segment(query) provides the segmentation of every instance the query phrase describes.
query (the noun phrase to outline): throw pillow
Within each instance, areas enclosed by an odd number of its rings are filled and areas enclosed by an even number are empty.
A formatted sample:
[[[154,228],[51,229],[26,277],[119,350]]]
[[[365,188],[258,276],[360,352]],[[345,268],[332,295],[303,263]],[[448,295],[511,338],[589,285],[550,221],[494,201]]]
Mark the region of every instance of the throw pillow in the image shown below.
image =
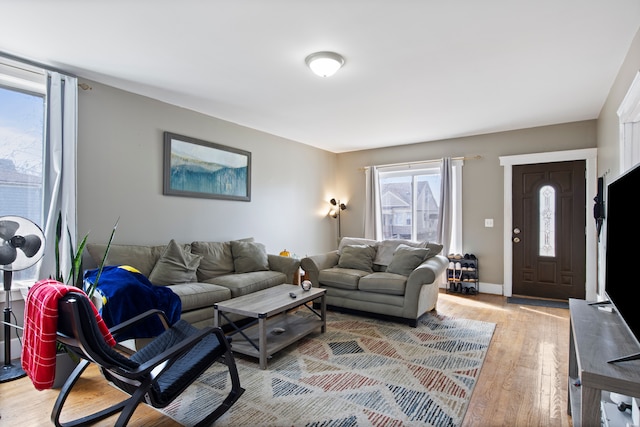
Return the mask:
[[[392,259],[385,272],[399,274],[405,276],[409,276],[413,270],[421,264],[427,257],[430,251],[429,249],[423,248],[416,248],[401,244],[397,248],[393,255]]]
[[[342,248],[342,251],[337,266],[340,268],[356,269],[373,273],[373,260],[376,254],[376,250],[375,247],[368,245],[350,245]]]
[[[149,276],[149,281],[155,285],[165,286],[166,285],[193,282],[197,282],[196,271],[203,256],[193,254],[185,250],[172,239],[157,262]]]
[[[431,242],[427,242],[426,246],[430,251],[428,256],[426,257],[429,258],[433,257],[441,252],[443,248],[442,244]]]
[[[231,241],[231,250],[233,258],[235,273],[243,273],[269,270],[268,256],[264,245],[260,243],[241,241]]]
[[[339,244],[338,249],[338,253],[341,254],[343,248],[347,246],[360,245],[364,245],[375,246],[377,241],[370,239],[361,238],[347,237],[342,237]]]

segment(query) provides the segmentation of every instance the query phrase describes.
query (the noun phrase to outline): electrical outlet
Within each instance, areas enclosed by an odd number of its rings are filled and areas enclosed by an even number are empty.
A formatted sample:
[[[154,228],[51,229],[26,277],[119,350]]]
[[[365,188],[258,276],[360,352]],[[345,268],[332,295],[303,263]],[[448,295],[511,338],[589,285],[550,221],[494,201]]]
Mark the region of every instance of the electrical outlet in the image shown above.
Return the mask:
[[[493,221],[495,221],[491,218],[489,218],[484,220],[485,222],[485,227],[490,228],[492,228],[494,225]]]

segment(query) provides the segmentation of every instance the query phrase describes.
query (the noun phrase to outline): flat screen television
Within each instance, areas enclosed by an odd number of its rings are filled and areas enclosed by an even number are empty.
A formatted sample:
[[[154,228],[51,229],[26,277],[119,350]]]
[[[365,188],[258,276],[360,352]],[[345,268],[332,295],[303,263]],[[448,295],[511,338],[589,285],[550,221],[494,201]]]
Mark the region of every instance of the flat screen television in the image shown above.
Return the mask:
[[[636,271],[640,273],[640,268],[636,268],[636,263],[640,261],[640,257],[636,257],[636,249],[640,250],[640,211],[637,207],[637,202],[640,197],[640,166],[639,164],[608,184],[606,196],[606,209],[604,215],[606,219],[605,298],[613,305],[615,311],[619,314],[634,337],[640,349],[640,274],[635,275]],[[616,362],[640,358],[640,354],[624,356],[609,362]]]

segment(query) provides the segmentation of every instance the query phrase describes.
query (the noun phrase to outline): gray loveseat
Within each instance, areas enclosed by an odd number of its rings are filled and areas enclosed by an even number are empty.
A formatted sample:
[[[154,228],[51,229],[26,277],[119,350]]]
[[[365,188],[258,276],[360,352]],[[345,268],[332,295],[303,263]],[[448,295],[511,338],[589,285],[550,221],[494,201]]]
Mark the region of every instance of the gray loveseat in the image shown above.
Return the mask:
[[[367,239],[344,237],[340,242],[338,250],[301,259],[301,267],[308,274],[313,286],[325,288],[327,305],[331,307],[371,313],[406,320],[410,325],[415,326],[420,316],[436,307],[439,290],[438,280],[448,265],[448,258],[439,254],[442,250],[442,245],[425,242],[415,242],[404,240],[390,240],[378,241]]]
[[[293,283],[294,276],[299,270],[299,260],[277,255],[267,254],[263,245],[250,238],[236,241],[214,242],[197,241],[189,244],[179,244],[172,240],[166,245],[111,245],[105,265],[130,265],[147,277],[155,285],[168,287],[179,296],[182,306],[181,318],[198,327],[213,326],[213,304],[284,283]],[[88,256],[84,257],[84,269],[95,268],[102,260],[106,248],[106,244],[87,244]]]

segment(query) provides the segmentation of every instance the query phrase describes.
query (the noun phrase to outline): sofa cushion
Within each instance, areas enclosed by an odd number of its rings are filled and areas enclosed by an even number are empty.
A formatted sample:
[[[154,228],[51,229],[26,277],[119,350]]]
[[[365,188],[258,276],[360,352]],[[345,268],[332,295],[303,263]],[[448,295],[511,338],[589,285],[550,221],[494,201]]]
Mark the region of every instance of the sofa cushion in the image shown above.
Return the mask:
[[[104,265],[129,265],[135,268],[143,274],[148,277],[165,249],[166,245],[155,246],[143,245],[122,245],[112,244]],[[87,244],[87,249],[96,265],[100,265],[107,247],[107,244]]]
[[[385,272],[380,272],[367,275],[359,279],[358,288],[360,291],[377,293],[391,295],[404,295],[407,278],[406,276]]]
[[[362,270],[370,273],[372,272],[373,260],[376,254],[376,250],[374,247],[367,245],[351,245],[343,247],[337,266],[340,268]]]
[[[416,248],[401,244],[397,248],[393,255],[392,259],[386,270],[387,273],[392,273],[407,276],[426,259],[430,251],[429,249],[423,248]]]
[[[358,245],[363,245],[376,246],[377,241],[372,239],[358,238],[350,237],[343,237],[340,241],[338,248],[338,253],[341,254],[343,248],[347,246]]]
[[[232,274],[223,276],[219,276],[208,280],[207,283],[215,284],[229,289],[233,298],[251,293],[285,283],[287,278],[286,274],[274,271],[260,271],[240,274]]]
[[[333,287],[342,289],[353,290],[357,290],[359,279],[371,273],[362,270],[333,267],[334,268],[324,269],[319,272],[318,279],[319,283],[323,286]]]
[[[192,253],[202,256],[197,272],[198,281],[203,281],[218,276],[232,273],[234,270],[234,265],[230,242],[207,242],[197,241],[191,243],[191,249]]]
[[[235,273],[244,273],[269,270],[268,258],[264,244],[254,242],[238,241],[231,241],[231,249],[233,260]]]
[[[225,287],[206,283],[193,282],[167,286],[180,298],[182,305],[183,312],[205,307],[212,307],[214,303],[224,301],[231,298],[231,293],[229,289]],[[213,316],[213,308],[211,314]]]
[[[185,250],[172,239],[149,275],[149,279],[153,284],[162,286],[167,285],[184,283],[197,281],[196,271],[203,256],[193,254]]]

